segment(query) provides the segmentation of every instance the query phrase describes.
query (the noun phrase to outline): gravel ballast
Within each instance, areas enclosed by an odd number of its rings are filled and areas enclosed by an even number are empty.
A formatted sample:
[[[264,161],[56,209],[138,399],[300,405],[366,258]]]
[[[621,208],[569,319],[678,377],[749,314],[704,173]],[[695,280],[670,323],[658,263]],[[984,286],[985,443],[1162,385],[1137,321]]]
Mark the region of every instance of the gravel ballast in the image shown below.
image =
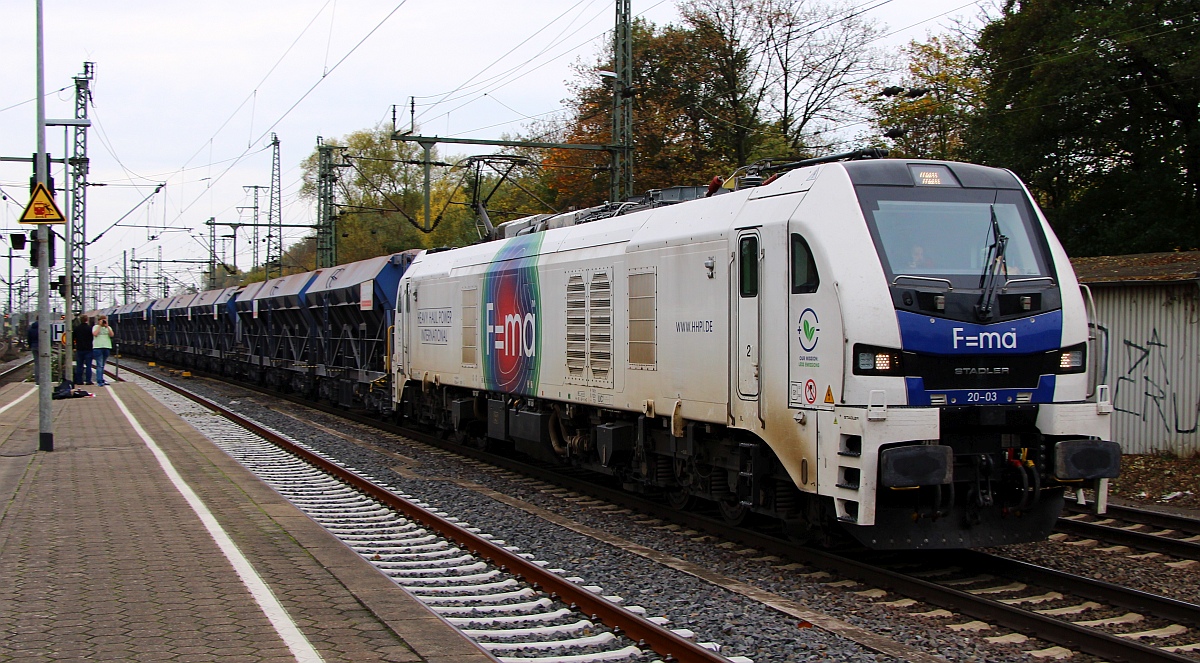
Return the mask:
[[[1031,640],[1020,645],[991,644],[983,638],[1008,632],[999,628],[974,634],[950,632],[945,625],[971,620],[961,615],[939,620],[909,615],[934,609],[923,604],[900,608],[881,605],[903,597],[892,594],[874,600],[853,593],[871,589],[865,586],[831,587],[829,583],[844,580],[838,577],[803,577],[818,569],[782,569],[780,563],[754,559],[762,554],[737,554],[742,546],[720,547],[720,541],[647,522],[653,519],[619,510],[600,511],[543,490],[544,485],[497,469],[483,470],[478,464],[427,446],[314,411],[300,411],[288,403],[209,380],[175,380],[228,407],[387,481],[568,572],[623,598],[627,604],[645,606],[648,615],[663,615],[671,620],[670,627],[694,630],[697,641],[720,643],[723,655],[748,657],[759,663],[826,660],[843,661],[888,661],[896,659],[790,617],[749,598],[559,526],[459,485],[456,481],[473,482],[581,523],[801,603],[806,607],[950,661],[1037,661],[1025,652],[1051,646]],[[1044,542],[990,551],[1192,602],[1200,601],[1197,577],[1193,571],[1172,569],[1155,560],[1138,560]],[[342,439],[345,435],[405,457],[399,458]],[[317,424],[309,426],[281,411],[290,411]],[[1071,661],[1088,661],[1090,657],[1076,654]]]

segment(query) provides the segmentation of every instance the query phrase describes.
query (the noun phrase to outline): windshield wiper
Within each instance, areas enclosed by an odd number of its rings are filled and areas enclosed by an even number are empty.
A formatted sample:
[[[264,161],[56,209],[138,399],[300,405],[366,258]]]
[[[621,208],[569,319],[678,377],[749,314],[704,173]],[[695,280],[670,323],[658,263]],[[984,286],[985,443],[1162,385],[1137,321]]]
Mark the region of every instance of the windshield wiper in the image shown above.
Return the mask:
[[[995,238],[994,242],[989,246],[984,268],[984,272],[981,276],[980,285],[981,293],[980,300],[975,307],[977,318],[982,321],[989,320],[992,316],[993,301],[996,290],[1000,284],[999,277],[1002,271],[1007,280],[1007,267],[1005,261],[1005,254],[1008,238],[1001,233],[995,210],[995,204],[990,206],[991,227],[990,232]]]

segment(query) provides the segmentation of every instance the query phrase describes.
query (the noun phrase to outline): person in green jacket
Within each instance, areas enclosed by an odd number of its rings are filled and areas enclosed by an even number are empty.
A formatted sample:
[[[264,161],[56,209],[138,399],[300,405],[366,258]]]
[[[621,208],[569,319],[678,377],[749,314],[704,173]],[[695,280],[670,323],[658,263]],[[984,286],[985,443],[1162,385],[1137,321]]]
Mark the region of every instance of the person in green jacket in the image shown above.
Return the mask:
[[[112,350],[115,336],[113,330],[109,325],[107,316],[101,315],[93,329],[93,347],[96,366],[96,386],[107,386],[104,374],[105,363]]]

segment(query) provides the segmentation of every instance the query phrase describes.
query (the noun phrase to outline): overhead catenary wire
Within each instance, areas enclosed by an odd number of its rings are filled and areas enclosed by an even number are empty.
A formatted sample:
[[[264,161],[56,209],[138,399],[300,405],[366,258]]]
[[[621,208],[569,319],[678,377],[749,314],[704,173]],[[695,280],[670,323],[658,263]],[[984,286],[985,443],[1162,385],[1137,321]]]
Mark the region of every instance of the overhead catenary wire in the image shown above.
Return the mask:
[[[436,95],[414,96],[413,99],[429,98],[443,96],[447,98],[426,104],[416,104],[431,109],[442,103],[469,98],[475,95],[481,95],[468,102],[432,117],[441,117],[454,112],[481,99],[482,95],[490,93],[529,75],[588,44],[610,33],[610,29],[591,36],[550,57],[540,64],[517,75],[515,73],[531,63],[543,54],[555,46],[565,41],[565,37],[558,39],[543,49],[537,54],[514,66],[489,78],[472,85],[462,84],[449,92]],[[455,97],[449,96],[460,90],[472,87],[482,87],[494,81],[501,79],[513,73],[513,78],[495,84],[482,93],[474,92]],[[668,1],[660,0],[658,2],[636,15],[640,17]],[[476,77],[508,55],[505,54],[476,74]],[[586,22],[589,24],[608,9],[607,5]],[[500,123],[484,128],[489,128],[518,121],[514,120],[509,122]],[[454,132],[453,136],[459,136],[470,132]],[[424,118],[427,114],[424,110],[417,118]],[[573,35],[579,33],[583,27],[571,33]]]
[[[213,141],[245,106],[248,100],[256,102],[258,90],[274,73],[332,1],[328,0],[315,14],[283,53],[257,83],[246,97],[214,132],[184,163],[180,168],[166,175],[169,178],[192,169],[205,168],[211,169],[215,165],[230,163],[230,168],[246,156],[267,150],[269,146],[251,152],[253,142],[248,143],[246,151],[232,158],[215,161],[211,159],[206,165],[189,168],[190,162],[208,146],[211,151]],[[99,132],[101,143],[127,175],[148,181],[154,181],[154,178],[144,176],[136,173],[127,167],[116,153],[108,137],[98,113],[93,113],[93,118]],[[193,204],[203,197],[203,193],[178,212],[175,220],[179,219]],[[206,192],[211,192],[211,186],[216,180],[210,177]],[[226,168],[221,174],[223,176],[230,169]]]
[[[268,135],[287,117],[324,81],[332,74],[404,5],[408,0],[402,0],[389,12],[333,65],[325,72],[306,90],[277,118],[259,136],[258,141],[262,141]],[[230,164],[215,177],[211,181],[210,186],[221,180],[237,163],[249,153],[249,147],[232,160]],[[202,194],[180,209],[176,218],[180,217],[202,198]]]
[[[508,51],[485,66],[474,75],[450,91],[440,94],[413,98],[428,98],[432,96],[441,97],[438,101],[431,103],[430,106],[435,106],[446,101],[448,97],[468,86],[473,81],[508,56],[559,20],[584,2],[595,2],[595,0],[579,0],[550,22],[540,28],[515,45]],[[424,117],[424,112],[416,118]]]
[[[893,2],[895,0],[869,0],[866,2],[852,6],[835,16],[815,26],[804,26],[809,35],[815,34],[821,30],[827,29],[838,23],[855,18],[868,12]],[[923,24],[964,8],[969,6],[982,4],[985,0],[979,0],[962,5],[959,7],[918,22],[909,25],[896,32],[910,29],[915,26]],[[491,96],[491,93],[513,81],[510,80],[496,86],[483,93],[478,97],[447,111],[449,113],[459,110],[468,104],[479,100],[486,96]],[[449,134],[451,136],[461,136],[485,129],[509,124],[520,120],[513,120],[464,131],[460,131]],[[581,46],[611,31],[604,31],[606,32],[590,38],[582,44],[578,44],[569,48],[566,52],[573,52]],[[550,60],[539,65],[528,71],[524,72],[513,80],[530,74],[554,60]],[[867,43],[878,41],[896,33],[888,33],[880,34],[870,39]],[[548,115],[552,115],[557,111],[550,111],[532,116],[524,116],[528,119]],[[536,58],[536,56],[513,68],[516,69],[524,66]],[[447,96],[467,85],[465,83],[445,95]],[[735,125],[737,123],[731,123],[718,117],[713,116],[716,120]],[[429,104],[431,107],[441,103],[442,100]],[[524,115],[513,109],[509,108],[510,111],[520,115]],[[483,69],[484,71],[496,63],[494,62]],[[416,117],[424,116],[424,112]],[[494,99],[499,103],[503,105],[498,99]],[[415,97],[418,98],[429,98],[427,97]],[[466,96],[456,98],[466,98],[467,94]],[[642,12],[639,16],[645,13],[647,12]],[[653,6],[663,3],[660,2]],[[650,11],[652,8],[645,10]],[[706,111],[706,114],[711,114]]]
[[[163,183],[157,186],[154,191],[146,196],[132,208],[106,229],[87,242],[88,246],[98,241],[110,230],[118,226],[126,218],[140,207],[148,202],[167,185]]]
[[[218,174],[221,169],[217,164],[221,164],[222,166],[231,162],[235,162],[243,157],[237,156],[221,161],[214,162],[209,164],[209,167],[212,167],[214,171],[214,180],[210,180],[210,182],[214,182],[217,180],[219,180],[222,175],[227,179],[229,179],[229,175],[224,175],[224,173]],[[186,211],[187,207],[189,207],[194,210],[197,209],[203,209],[203,204],[200,208],[196,208],[193,203],[189,202],[190,198],[185,200],[181,200],[179,204],[182,205],[187,205],[182,209]],[[526,120],[531,119],[539,116],[537,115],[524,115],[518,111],[510,107],[509,109],[515,114],[523,116]],[[315,18],[318,24],[324,27],[322,19],[326,17],[324,13],[319,13]],[[579,6],[586,8],[584,9],[588,11],[591,7],[591,5],[584,4]],[[546,113],[540,115],[550,115],[558,111],[549,111]],[[323,8],[323,11],[329,11],[329,3],[325,3],[328,5]],[[289,199],[285,201],[289,204],[296,204]],[[172,195],[171,198],[178,198],[178,193]],[[333,21],[331,20],[330,30],[332,31],[333,27]],[[496,101],[502,105],[508,106],[497,99]],[[491,125],[483,128],[489,128],[493,126],[501,126],[499,125]],[[188,193],[193,193],[196,191],[192,188]],[[218,150],[216,156],[219,157],[222,156],[219,154],[220,150]],[[171,207],[175,207],[174,201],[172,201]],[[172,180],[172,185],[175,185],[175,180]],[[326,62],[328,62],[328,52],[327,54]],[[495,98],[495,94],[489,95]],[[252,104],[254,100],[252,97],[251,102]],[[175,191],[179,192],[179,189],[175,189]],[[310,28],[309,33],[313,32]],[[327,43],[327,52],[329,49]],[[187,170],[191,170],[190,166]],[[549,53],[549,50],[544,52]],[[235,174],[236,172],[229,174]],[[253,96],[253,91],[251,93]],[[174,213],[174,210],[171,211]]]
[[[0,113],[15,109],[24,105],[35,102],[38,99],[35,97],[0,109]],[[74,85],[68,85],[56,90],[50,91],[45,94],[45,97],[62,92],[73,86]]]

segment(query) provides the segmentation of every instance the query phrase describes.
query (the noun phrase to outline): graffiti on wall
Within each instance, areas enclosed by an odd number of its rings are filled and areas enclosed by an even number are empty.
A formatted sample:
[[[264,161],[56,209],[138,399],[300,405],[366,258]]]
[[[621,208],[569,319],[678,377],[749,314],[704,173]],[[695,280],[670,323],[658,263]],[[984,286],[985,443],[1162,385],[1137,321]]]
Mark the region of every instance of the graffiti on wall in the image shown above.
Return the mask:
[[[1172,358],[1170,348],[1161,339],[1158,331],[1155,327],[1146,339],[1136,341],[1128,339],[1123,340],[1123,358],[1128,368],[1117,377],[1113,401],[1115,410],[1138,417],[1143,423],[1163,428],[1167,433],[1192,434],[1197,432],[1200,404],[1192,402],[1186,397],[1181,407],[1180,395],[1171,381],[1171,368],[1176,360]]]

